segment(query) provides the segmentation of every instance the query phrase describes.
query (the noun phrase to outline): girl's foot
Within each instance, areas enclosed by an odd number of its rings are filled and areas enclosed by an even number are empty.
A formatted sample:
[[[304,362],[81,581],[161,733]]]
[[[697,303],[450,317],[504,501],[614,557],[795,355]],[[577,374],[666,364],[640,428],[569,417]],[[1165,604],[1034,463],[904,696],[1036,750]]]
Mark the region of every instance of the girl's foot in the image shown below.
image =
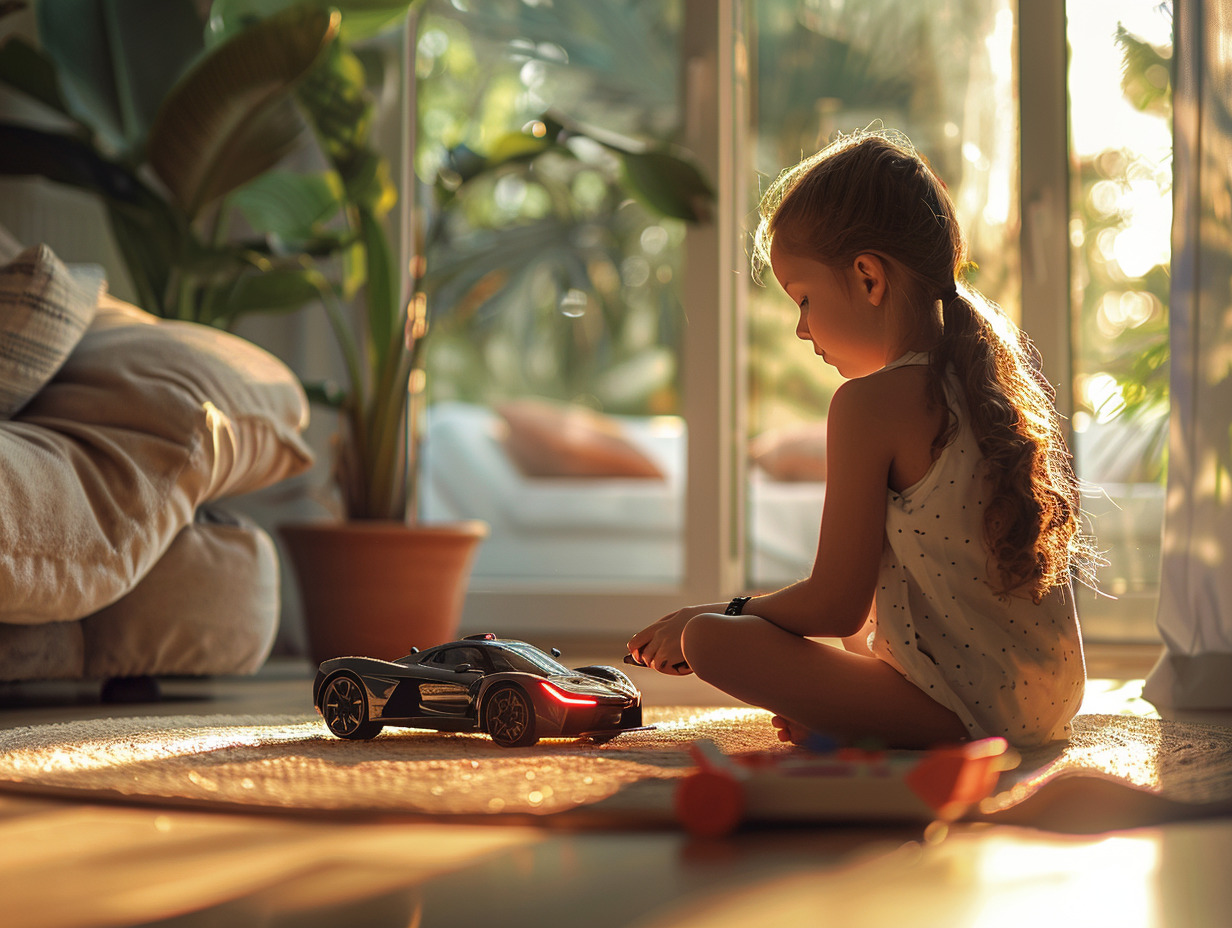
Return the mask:
[[[785,743],[789,742],[795,745],[803,745],[812,733],[809,729],[789,719],[776,715],[770,720],[775,729],[779,740]]]

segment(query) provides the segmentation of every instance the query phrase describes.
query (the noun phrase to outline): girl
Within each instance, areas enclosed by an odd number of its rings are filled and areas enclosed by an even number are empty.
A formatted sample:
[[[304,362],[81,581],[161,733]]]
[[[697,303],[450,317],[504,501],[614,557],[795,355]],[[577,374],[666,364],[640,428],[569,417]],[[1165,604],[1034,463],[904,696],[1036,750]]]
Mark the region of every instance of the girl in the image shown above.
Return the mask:
[[[902,137],[868,131],[845,137],[781,175],[764,196],[754,246],[755,272],[767,265],[800,309],[796,334],[846,379],[833,397],[828,416],[826,494],[817,557],[810,576],[776,592],[680,609],[637,633],[627,644],[634,660],[666,673],[693,673],[740,700],[771,710],[781,740],[798,742],[814,731],[849,741],[867,737],[902,748],[999,734],[1022,748],[1065,737],[1083,694],[1085,673],[1070,572],[1086,562],[1088,544],[1078,525],[1077,489],[1050,391],[1031,344],[997,308],[961,281],[967,247],[945,187]],[[844,648],[831,647],[812,638],[840,638]]]

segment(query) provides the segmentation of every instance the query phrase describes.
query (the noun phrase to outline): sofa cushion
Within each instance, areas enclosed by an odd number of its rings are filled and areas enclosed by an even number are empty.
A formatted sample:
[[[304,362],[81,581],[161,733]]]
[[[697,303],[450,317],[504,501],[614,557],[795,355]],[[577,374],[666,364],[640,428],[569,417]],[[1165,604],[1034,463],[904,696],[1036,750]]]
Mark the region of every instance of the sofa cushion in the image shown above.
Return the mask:
[[[0,268],[0,418],[9,418],[43,388],[65,361],[94,316],[103,281],[101,272],[74,274],[59,260],[47,245],[36,245],[22,252]]]
[[[204,675],[253,673],[264,663],[272,646],[278,622],[280,603],[279,560],[271,537],[251,521],[206,506],[198,512],[194,522],[182,529],[161,559],[132,591],[110,606],[80,622],[84,636],[84,677],[97,679],[147,675]]]
[[[162,321],[111,297],[101,299],[97,317],[57,376],[14,419],[0,424],[0,522],[7,528],[0,536],[0,622],[35,623],[80,618],[102,609],[132,589],[161,557],[203,501],[262,488],[309,467],[312,455],[301,434],[307,422],[308,405],[297,379],[273,356],[234,335],[190,323]]]
[[[83,623],[76,621],[65,621],[31,625],[0,624],[0,681],[6,682],[30,680],[60,680],[81,678],[85,669]]]

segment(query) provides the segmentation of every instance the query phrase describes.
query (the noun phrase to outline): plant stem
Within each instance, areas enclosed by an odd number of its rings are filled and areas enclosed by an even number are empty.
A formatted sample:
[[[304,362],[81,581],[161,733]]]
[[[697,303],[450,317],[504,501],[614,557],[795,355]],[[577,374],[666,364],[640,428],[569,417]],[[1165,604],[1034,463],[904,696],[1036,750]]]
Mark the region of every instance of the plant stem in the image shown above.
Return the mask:
[[[364,414],[366,393],[358,345],[334,290],[323,276],[316,283],[327,317],[342,352],[349,385],[348,395],[343,412],[344,421],[350,434],[343,435],[339,447],[338,475],[345,513],[349,517],[362,517],[367,515],[364,500],[368,493],[365,478],[367,471],[362,460],[344,460],[346,447],[350,445],[362,456],[367,444],[366,426]]]
[[[358,345],[337,297],[327,280],[322,278],[316,283],[316,288],[320,294],[329,322],[342,351],[347,373],[351,404],[363,409],[365,388]]]

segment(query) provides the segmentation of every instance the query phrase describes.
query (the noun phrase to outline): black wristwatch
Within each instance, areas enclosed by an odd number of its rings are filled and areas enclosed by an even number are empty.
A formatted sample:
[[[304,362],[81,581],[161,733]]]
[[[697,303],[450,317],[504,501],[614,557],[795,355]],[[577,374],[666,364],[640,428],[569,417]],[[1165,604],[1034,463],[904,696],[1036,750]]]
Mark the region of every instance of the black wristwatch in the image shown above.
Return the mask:
[[[745,606],[752,597],[747,595],[733,597],[727,607],[724,614],[730,616],[737,616],[742,614]]]

